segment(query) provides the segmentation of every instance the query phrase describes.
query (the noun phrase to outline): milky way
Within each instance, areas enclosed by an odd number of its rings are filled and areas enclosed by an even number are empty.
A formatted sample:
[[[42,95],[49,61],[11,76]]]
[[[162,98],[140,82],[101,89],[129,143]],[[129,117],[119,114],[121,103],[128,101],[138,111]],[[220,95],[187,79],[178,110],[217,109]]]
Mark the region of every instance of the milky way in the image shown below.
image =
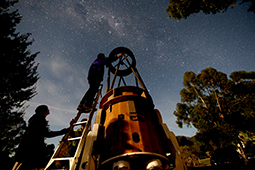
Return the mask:
[[[229,75],[233,71],[239,70],[254,71],[255,55],[255,14],[246,12],[247,5],[238,6],[223,13],[215,15],[205,15],[201,13],[192,15],[188,19],[178,22],[169,17],[165,9],[169,4],[169,0],[163,1],[143,0],[138,2],[130,0],[113,0],[109,1],[97,0],[71,0],[25,0],[19,2],[16,6],[23,17],[16,30],[22,33],[30,32],[34,41],[33,45],[29,47],[33,52],[41,51],[36,60],[39,65],[39,73],[41,77],[37,84],[37,94],[28,104],[30,105],[25,116],[26,121],[33,113],[35,107],[39,104],[48,104],[52,114],[47,117],[53,130],[68,126],[69,122],[76,114],[76,108],[81,98],[87,89],[88,85],[86,80],[88,69],[98,53],[104,53],[108,56],[113,49],[120,46],[124,46],[132,50],[137,60],[137,68],[152,96],[156,107],[162,114],[164,121],[176,135],[194,135],[195,129],[179,129],[175,123],[176,118],[172,115],[176,105],[180,100],[179,92],[183,88],[182,82],[184,71],[193,71],[197,73],[207,67],[212,67]],[[57,144],[57,138],[52,141]]]

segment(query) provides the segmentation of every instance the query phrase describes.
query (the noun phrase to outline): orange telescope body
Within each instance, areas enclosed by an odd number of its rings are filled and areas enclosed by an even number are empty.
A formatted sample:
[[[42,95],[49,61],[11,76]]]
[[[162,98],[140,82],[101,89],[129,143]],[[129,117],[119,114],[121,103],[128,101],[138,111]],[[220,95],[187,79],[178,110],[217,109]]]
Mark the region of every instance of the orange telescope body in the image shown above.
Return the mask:
[[[96,117],[93,130],[89,132],[86,138],[86,142],[82,157],[80,169],[89,170],[95,169],[102,170],[152,170],[157,169],[165,170],[169,169],[180,170],[185,170],[186,166],[183,162],[178,143],[174,134],[167,127],[163,122],[160,112],[156,109],[154,107],[153,101],[146,88],[138,72],[135,67],[136,62],[133,53],[128,49],[124,47],[118,47],[112,51],[109,57],[111,64],[108,71],[106,94],[102,97]],[[127,85],[123,77],[128,75],[134,73],[136,82],[136,86]],[[119,77],[119,82],[117,87],[113,88],[115,82],[117,77]],[[111,84],[110,81],[110,72],[114,74]],[[120,86],[121,81],[123,81],[124,86]],[[124,65],[124,69],[120,68]]]
[[[141,88],[129,86],[122,86],[124,87],[119,87],[112,90],[105,95],[101,101],[99,108],[103,110],[101,116],[106,118],[102,123],[105,128],[103,153],[102,158],[105,161],[114,157],[129,153],[135,153],[136,157],[139,155],[145,155],[148,157],[159,157],[167,160],[167,158],[162,155],[171,155],[170,147],[165,140],[166,138],[160,125],[162,121],[159,111],[153,109],[153,105],[154,106],[150,97],[146,96],[146,94]]]

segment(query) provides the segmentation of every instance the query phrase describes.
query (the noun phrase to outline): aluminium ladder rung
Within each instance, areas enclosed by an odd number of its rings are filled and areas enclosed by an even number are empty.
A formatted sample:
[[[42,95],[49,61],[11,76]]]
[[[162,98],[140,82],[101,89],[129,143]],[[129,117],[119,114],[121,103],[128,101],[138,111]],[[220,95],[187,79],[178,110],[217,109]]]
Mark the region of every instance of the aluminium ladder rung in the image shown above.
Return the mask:
[[[87,123],[87,121],[83,121],[81,122],[73,123],[72,125],[74,126],[83,124]]]
[[[68,138],[67,141],[69,141],[78,140],[82,138],[81,135],[80,137]]]
[[[63,158],[53,158],[52,161],[56,161],[67,160],[73,160],[75,158],[73,157],[67,157]]]
[[[78,161],[84,146],[86,140],[86,136],[90,130],[91,126],[91,121],[93,117],[93,113],[97,110],[95,108],[98,102],[98,100],[101,94],[102,86],[101,84],[96,97],[96,98],[93,104],[93,106],[90,112],[89,113],[89,117],[87,121],[77,122],[82,112],[79,111],[74,119],[75,123],[73,123],[70,127],[70,129],[73,129],[74,126],[79,125],[86,124],[85,128],[83,131],[81,136],[80,137],[68,138],[69,134],[70,136],[70,131],[63,137],[60,143],[55,151],[52,156],[45,168],[45,170],[53,170],[56,168],[52,167],[51,167],[55,161],[69,161],[69,170],[75,170],[78,163]],[[76,150],[73,157],[58,157],[61,150],[67,141],[72,141],[74,140],[79,140]]]

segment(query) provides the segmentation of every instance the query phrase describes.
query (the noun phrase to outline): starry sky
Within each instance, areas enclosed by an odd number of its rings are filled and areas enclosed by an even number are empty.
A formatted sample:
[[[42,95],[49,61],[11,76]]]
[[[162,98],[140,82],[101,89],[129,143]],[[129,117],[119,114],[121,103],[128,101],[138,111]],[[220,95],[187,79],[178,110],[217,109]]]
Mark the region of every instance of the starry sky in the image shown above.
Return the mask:
[[[249,4],[237,5],[234,9],[230,9],[226,12],[214,15],[205,15],[201,13],[191,15],[189,18],[178,21],[168,17],[166,8],[169,4],[169,0],[106,0],[33,0],[23,0],[15,5],[22,17],[22,21],[17,27],[17,32],[33,34],[29,37],[35,41],[29,48],[33,53],[40,51],[35,62],[40,64],[38,70],[40,77],[37,86],[37,94],[31,101],[27,102],[28,108],[24,117],[26,121],[34,114],[34,109],[40,104],[47,104],[52,112],[47,118],[51,130],[58,130],[68,126],[71,119],[75,117],[77,107],[88,87],[87,76],[90,65],[95,59],[98,53],[104,53],[107,57],[114,48],[122,46],[129,48],[134,54],[137,62],[136,66],[153,99],[155,106],[162,114],[163,122],[167,124],[169,129],[177,135],[193,136],[197,131],[193,128],[186,128],[180,129],[175,122],[176,118],[173,114],[177,103],[181,101],[179,93],[182,88],[183,76],[186,71],[192,71],[198,74],[203,68],[212,67],[229,75],[232,71],[244,70],[249,71],[254,70],[255,58],[255,14],[247,11]],[[47,139],[48,143],[58,144],[59,138]],[[105,73],[103,92],[105,95],[106,81],[106,75]]]

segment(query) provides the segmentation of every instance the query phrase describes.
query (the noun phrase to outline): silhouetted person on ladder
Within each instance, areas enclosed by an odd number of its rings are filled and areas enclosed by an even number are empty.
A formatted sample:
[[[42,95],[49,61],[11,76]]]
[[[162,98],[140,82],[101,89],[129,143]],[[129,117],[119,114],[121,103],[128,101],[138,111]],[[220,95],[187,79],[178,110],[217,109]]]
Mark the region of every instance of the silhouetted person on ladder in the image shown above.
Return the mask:
[[[107,59],[103,53],[99,53],[97,56],[97,58],[92,64],[90,67],[88,75],[88,78],[89,88],[82,99],[77,109],[78,110],[82,112],[89,113],[92,108],[92,106],[94,99],[95,96],[98,91],[100,85],[103,80],[104,72],[104,67],[107,63]]]

